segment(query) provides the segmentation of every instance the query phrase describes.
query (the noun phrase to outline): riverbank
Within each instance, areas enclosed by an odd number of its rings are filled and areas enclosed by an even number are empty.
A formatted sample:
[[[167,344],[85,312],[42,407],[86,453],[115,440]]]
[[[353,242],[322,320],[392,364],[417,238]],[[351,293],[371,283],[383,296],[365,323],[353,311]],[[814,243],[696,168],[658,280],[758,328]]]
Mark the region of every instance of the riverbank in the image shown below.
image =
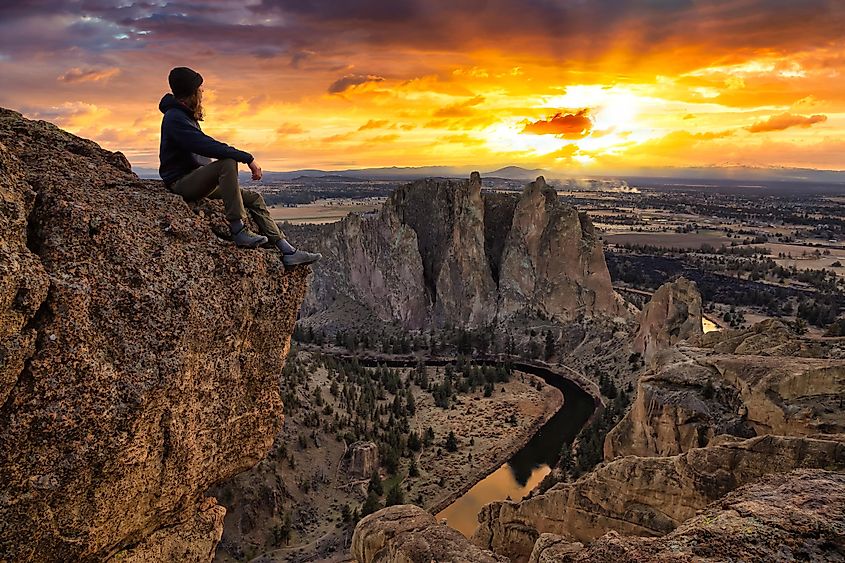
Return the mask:
[[[473,356],[472,361],[477,364],[511,364],[516,371],[543,379],[546,384],[557,388],[565,382],[569,382],[591,398],[593,402],[593,409],[588,419],[580,425],[567,440],[571,441],[600,414],[605,406],[598,385],[584,376],[579,372],[567,366],[550,364],[537,360],[527,360],[514,356],[500,354],[496,355]],[[541,418],[536,419],[525,432],[520,432],[520,437],[503,446],[481,467],[482,471],[474,472],[471,477],[446,496],[433,503],[425,503],[424,507],[432,514],[438,514],[500,468],[528,445],[537,434],[565,406],[562,393],[560,404],[552,411],[546,411]],[[332,346],[317,346],[300,343],[296,345],[304,351],[323,353],[349,360],[355,359],[363,365],[386,365],[392,367],[412,367],[422,362],[429,366],[440,366],[456,363],[459,358],[453,355],[432,355],[427,353],[407,354],[388,354],[364,349],[354,354],[343,348]],[[552,458],[560,451],[556,443],[556,449],[551,454]]]
[[[490,454],[487,462],[479,465],[479,470],[469,475],[462,485],[437,502],[423,507],[429,512],[436,515],[465,494],[477,484],[497,470],[519,451],[528,444],[533,437],[564,405],[563,394],[557,389],[547,384],[543,391],[549,398],[543,405],[544,409],[540,418],[535,418],[531,424],[520,429],[519,436],[515,437],[505,446]],[[514,374],[522,374],[526,372],[518,372]]]

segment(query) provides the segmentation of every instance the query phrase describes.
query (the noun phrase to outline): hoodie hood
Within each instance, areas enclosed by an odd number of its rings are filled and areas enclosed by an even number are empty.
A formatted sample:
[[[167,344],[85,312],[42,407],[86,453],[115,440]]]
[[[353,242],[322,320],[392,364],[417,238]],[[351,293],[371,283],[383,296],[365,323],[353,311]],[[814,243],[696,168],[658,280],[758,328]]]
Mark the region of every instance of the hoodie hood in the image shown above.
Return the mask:
[[[191,117],[193,117],[189,109],[176,99],[172,93],[167,93],[161,98],[159,105],[159,109],[162,113],[166,113],[170,109],[177,108],[183,111]]]

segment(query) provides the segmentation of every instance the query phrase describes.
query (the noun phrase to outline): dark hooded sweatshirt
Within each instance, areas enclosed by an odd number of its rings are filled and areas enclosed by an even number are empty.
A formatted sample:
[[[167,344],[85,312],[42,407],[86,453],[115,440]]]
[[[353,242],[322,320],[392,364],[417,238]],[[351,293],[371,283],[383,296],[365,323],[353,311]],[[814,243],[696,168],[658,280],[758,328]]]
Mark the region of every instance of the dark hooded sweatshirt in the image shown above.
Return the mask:
[[[208,163],[213,159],[233,159],[238,162],[249,164],[253,159],[253,155],[220,142],[202,132],[191,111],[177,100],[172,94],[168,93],[160,100],[159,109],[164,115],[162,121],[160,151],[160,176],[168,186],[194,170]]]

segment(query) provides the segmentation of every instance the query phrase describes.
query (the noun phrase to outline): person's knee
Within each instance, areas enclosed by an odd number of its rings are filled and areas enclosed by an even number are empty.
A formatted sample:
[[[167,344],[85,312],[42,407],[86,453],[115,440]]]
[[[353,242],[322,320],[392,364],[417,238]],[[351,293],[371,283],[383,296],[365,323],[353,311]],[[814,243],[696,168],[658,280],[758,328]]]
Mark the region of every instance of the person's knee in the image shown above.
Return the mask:
[[[220,159],[221,172],[228,172],[235,171],[237,174],[238,164],[236,160],[230,158]]]
[[[259,193],[255,191],[242,189],[242,198],[245,204],[251,206],[264,206],[263,196]]]

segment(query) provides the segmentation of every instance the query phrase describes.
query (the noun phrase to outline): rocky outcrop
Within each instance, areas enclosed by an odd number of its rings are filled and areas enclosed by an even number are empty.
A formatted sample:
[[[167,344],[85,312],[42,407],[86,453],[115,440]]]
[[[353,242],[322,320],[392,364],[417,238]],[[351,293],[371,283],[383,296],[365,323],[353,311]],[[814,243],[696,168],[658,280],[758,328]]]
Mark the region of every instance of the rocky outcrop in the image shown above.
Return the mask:
[[[366,218],[354,214],[332,225],[287,227],[290,235],[320,250],[325,257],[315,268],[315,281],[303,307],[303,315],[317,320],[321,327],[367,330],[356,324],[358,317],[372,317],[385,323],[397,322],[406,328],[442,327],[448,324],[466,327],[478,327],[524,319],[543,319],[563,323],[584,316],[625,317],[629,313],[613,290],[600,241],[586,215],[559,200],[555,191],[540,177],[520,194],[481,194],[481,177],[475,172],[468,181],[429,179],[399,187],[388,199],[376,217]]]
[[[690,340],[687,345],[666,353],[652,370],[641,377],[632,407],[620,422],[606,437],[603,456],[608,460],[625,455],[671,455],[706,445],[715,435],[724,434],[745,437],[761,434],[804,435],[845,432],[845,418],[841,410],[841,401],[845,394],[845,360],[839,359],[838,343],[814,340],[784,333],[785,327],[780,323],[768,321],[744,331],[730,331],[722,335],[703,335]],[[811,357],[786,355],[780,353],[799,354],[803,352]]]
[[[650,300],[642,310],[639,329],[634,341],[634,350],[642,355],[647,362],[651,362],[659,352],[678,342],[703,333],[702,323],[701,296],[695,283],[681,277],[671,282],[668,282],[657,289]]]
[[[538,541],[531,559],[531,563],[589,563],[601,561],[624,563],[661,563],[665,562],[692,563],[727,561],[845,561],[842,531],[845,526],[845,474],[819,470],[800,470],[788,474],[772,475],[732,492],[672,532],[661,538],[630,537],[611,532],[585,547],[564,537],[545,535]]]
[[[720,354],[818,358],[845,359],[845,338],[815,339],[798,336],[779,320],[767,319],[745,329],[714,331],[689,339],[688,345],[711,350]]]
[[[400,505],[383,509],[362,519],[356,527],[352,540],[352,555],[358,563],[402,563],[440,561],[458,563],[505,563],[507,559],[476,547],[457,531],[437,522],[431,514],[414,505]]]
[[[215,235],[211,227],[224,224],[219,205],[202,204],[193,210],[157,182],[140,182],[121,153],[112,153],[44,122],[28,121],[15,112],[0,109],[0,269],[3,273],[0,289],[2,395],[0,413],[0,561],[101,561],[113,557],[141,561],[208,561],[222,530],[222,508],[202,495],[213,484],[249,468],[265,455],[283,420],[278,380],[286,357],[296,313],[306,289],[307,268],[284,271],[278,252],[240,250]]]
[[[608,433],[604,443],[604,459],[609,460],[626,455],[649,456],[669,456],[707,445],[716,435],[725,434],[747,438],[757,435],[756,429],[748,420],[740,391],[722,378],[716,366],[675,353],[671,360],[642,376],[637,383],[636,394],[630,409],[618,424]]]
[[[354,476],[361,478],[369,478],[378,468],[378,447],[374,442],[357,442],[349,446],[349,473]]]
[[[613,290],[604,257],[602,245],[588,217],[571,206],[560,201],[555,190],[546,184],[542,176],[525,188],[516,206],[502,254],[499,284],[499,318],[504,319],[528,313],[541,318],[563,322],[572,320],[581,314],[624,315],[622,301]]]
[[[541,533],[552,533],[583,542],[593,541],[611,530],[624,534],[654,536],[666,534],[730,491],[770,473],[784,473],[797,468],[821,468],[845,471],[845,443],[840,436],[815,439],[777,436],[762,436],[742,441],[726,437],[713,445],[670,457],[625,457],[603,465],[572,483],[558,484],[545,493],[519,502],[496,502],[485,506],[479,516],[480,525],[473,539],[478,546],[512,558],[528,558]]]
[[[430,301],[427,295],[422,262],[418,258],[418,244],[415,230],[403,223],[397,207],[384,205],[377,218],[367,219],[355,214],[334,225],[317,227],[319,234],[310,239],[303,232],[293,238],[308,242],[310,247],[320,249],[323,259],[318,263],[303,305],[303,314],[310,316],[324,315],[330,318],[317,318],[319,326],[331,328],[333,319],[326,312],[352,306],[354,311],[341,313],[344,328],[349,327],[352,319],[370,316],[378,320],[396,320],[408,328],[421,328],[428,322]],[[296,226],[286,227],[286,232],[296,233]]]

